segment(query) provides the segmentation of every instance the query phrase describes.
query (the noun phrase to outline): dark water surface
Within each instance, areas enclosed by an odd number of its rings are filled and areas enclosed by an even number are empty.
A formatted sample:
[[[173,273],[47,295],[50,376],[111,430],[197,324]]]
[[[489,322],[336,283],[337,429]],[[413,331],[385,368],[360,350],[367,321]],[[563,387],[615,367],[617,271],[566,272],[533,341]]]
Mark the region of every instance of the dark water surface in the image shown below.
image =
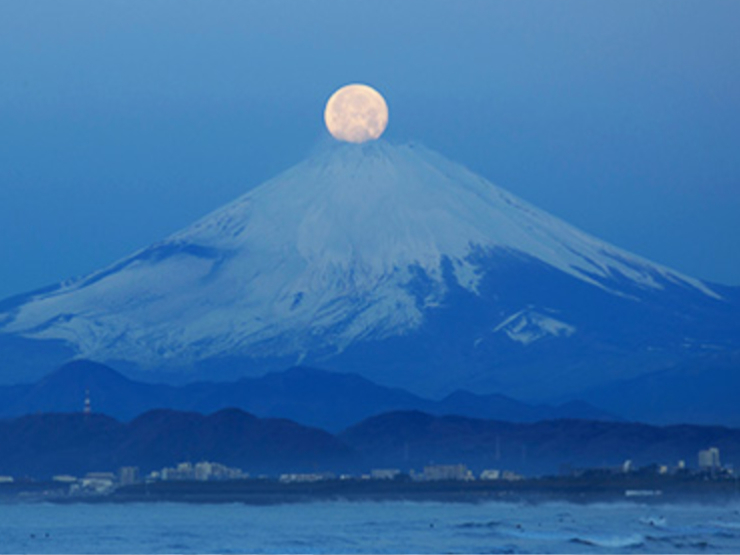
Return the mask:
[[[425,502],[329,502],[260,506],[233,504],[142,503],[121,504],[80,504],[21,503],[0,505],[0,553],[386,553],[740,553],[740,502],[708,504],[644,504],[623,502],[586,504],[551,502],[538,504],[494,502],[476,504]]]

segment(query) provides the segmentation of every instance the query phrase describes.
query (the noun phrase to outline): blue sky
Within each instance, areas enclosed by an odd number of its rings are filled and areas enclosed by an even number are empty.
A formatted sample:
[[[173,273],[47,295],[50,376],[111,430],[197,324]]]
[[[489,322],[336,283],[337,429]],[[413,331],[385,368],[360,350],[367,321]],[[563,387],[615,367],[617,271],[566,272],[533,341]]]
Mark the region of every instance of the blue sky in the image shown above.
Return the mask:
[[[178,229],[302,159],[326,136],[322,120],[323,104],[337,87],[350,82],[370,83],[386,96],[391,114],[386,137],[393,142],[418,141],[462,163],[523,198],[612,243],[696,277],[740,286],[740,7],[740,2],[694,1],[613,2],[379,1],[85,1],[3,0],[0,13],[0,298],[95,270]]]

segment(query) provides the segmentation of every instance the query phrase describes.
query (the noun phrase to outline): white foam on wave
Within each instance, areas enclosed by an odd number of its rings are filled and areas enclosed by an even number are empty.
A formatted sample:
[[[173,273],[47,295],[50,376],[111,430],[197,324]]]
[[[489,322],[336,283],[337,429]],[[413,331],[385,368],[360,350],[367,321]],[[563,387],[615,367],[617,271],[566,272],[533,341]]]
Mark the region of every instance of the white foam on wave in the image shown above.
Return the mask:
[[[664,528],[667,524],[667,521],[665,517],[661,516],[649,516],[645,517],[639,518],[639,522],[643,524],[652,527]]]
[[[619,535],[611,536],[578,536],[571,539],[571,542],[607,548],[617,548],[638,547],[644,544],[645,540],[645,536],[638,534],[631,534],[623,536]]]

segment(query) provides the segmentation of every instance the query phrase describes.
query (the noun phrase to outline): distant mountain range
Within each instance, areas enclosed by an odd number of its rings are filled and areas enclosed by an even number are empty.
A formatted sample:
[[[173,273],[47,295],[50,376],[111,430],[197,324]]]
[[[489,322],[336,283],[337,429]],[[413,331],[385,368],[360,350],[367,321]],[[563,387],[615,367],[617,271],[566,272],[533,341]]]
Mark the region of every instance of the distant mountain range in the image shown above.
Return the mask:
[[[209,460],[255,472],[310,471],[319,468],[330,470],[353,467],[356,463],[354,451],[341,441],[325,431],[301,426],[291,421],[280,419],[260,419],[237,409],[226,409],[207,416],[195,413],[158,410],[148,412],[126,424],[100,414],[43,414],[26,416],[11,420],[0,421],[0,474],[22,477],[47,478],[57,474],[70,474],[78,476],[91,471],[116,471],[119,467],[133,465],[149,471],[183,462]]]
[[[629,459],[638,466],[654,463],[673,464],[682,459],[694,467],[698,450],[718,446],[723,463],[740,464],[740,430],[718,427],[684,426],[658,427],[631,423],[558,420],[529,423],[510,423],[453,416],[436,416],[414,411],[394,412],[372,417],[336,435],[281,419],[261,419],[238,409],[225,409],[206,416],[197,413],[166,410],[150,411],[125,424],[101,414],[38,414],[0,421],[0,474],[20,477],[47,478],[56,474],[82,475],[90,471],[114,471],[125,465],[139,466],[144,473],[182,462],[216,461],[255,474],[276,474],[284,472],[358,472],[380,467],[420,470],[426,464],[465,464],[477,472],[485,468],[506,469],[529,474],[555,474],[565,465],[575,468],[617,466]]]
[[[454,392],[441,400],[428,400],[400,389],[380,386],[358,375],[324,371],[305,367],[297,367],[256,378],[244,378],[235,382],[221,383],[204,382],[178,386],[144,383],[131,380],[102,364],[82,360],[69,363],[32,385],[0,386],[0,417],[10,417],[41,412],[81,412],[86,391],[89,391],[94,410],[122,420],[129,420],[149,410],[162,408],[209,413],[227,408],[239,408],[261,417],[287,418],[303,424],[333,431],[339,431],[368,417],[390,411],[405,410],[418,410],[437,415],[452,414],[479,418],[523,422],[563,418],[598,420],[613,420],[617,417],[583,402],[569,402],[559,406],[529,405],[501,395],[478,395],[463,391]]]
[[[532,474],[557,473],[563,465],[574,468],[618,466],[628,459],[638,466],[656,463],[672,465],[683,459],[689,467],[697,467],[697,451],[713,446],[719,447],[723,463],[740,464],[740,429],[687,425],[660,427],[635,423],[574,420],[555,420],[530,423],[514,423],[449,416],[436,416],[413,411],[402,411],[373,417],[339,434],[340,439],[356,450],[361,459],[380,466],[419,467],[430,462],[445,464],[464,462],[474,468],[504,468]]]
[[[718,424],[740,427],[740,401],[737,396],[740,391],[740,351],[711,353],[688,361],[683,361],[660,370],[627,380],[623,380],[585,392],[584,396],[597,405],[608,410],[619,410],[619,414],[627,419],[660,424],[682,423],[705,424]]]

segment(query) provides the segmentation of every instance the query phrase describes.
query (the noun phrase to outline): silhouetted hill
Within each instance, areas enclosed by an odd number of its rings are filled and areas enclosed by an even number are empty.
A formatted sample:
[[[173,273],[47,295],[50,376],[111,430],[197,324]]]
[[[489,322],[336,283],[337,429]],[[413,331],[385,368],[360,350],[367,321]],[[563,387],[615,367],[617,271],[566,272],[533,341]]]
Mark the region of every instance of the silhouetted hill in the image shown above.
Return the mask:
[[[127,424],[99,414],[41,414],[0,421],[0,474],[19,476],[44,477],[65,473],[80,475],[90,471],[114,471],[121,466],[134,465],[146,471],[174,465],[179,462],[208,460],[238,467],[253,473],[268,472],[329,470],[351,468],[355,463],[353,451],[329,433],[280,419],[261,419],[237,409],[228,409],[206,416],[196,413],[159,410],[148,412]]]
[[[427,408],[426,412],[439,415],[455,415],[486,419],[519,422],[529,422],[565,418],[596,420],[620,420],[616,416],[593,406],[583,401],[572,401],[557,406],[525,404],[503,395],[478,395],[465,391],[456,391],[438,402]],[[427,407],[418,407],[423,410]]]
[[[128,419],[153,408],[153,402],[160,406],[169,406],[175,393],[169,386],[139,383],[129,379],[105,365],[85,360],[77,360],[69,363],[49,374],[35,384],[24,386],[11,386],[16,388],[15,398],[4,404],[0,414],[5,417],[42,412],[82,412],[86,389],[94,401],[93,411],[107,414],[117,418]],[[6,389],[0,387],[0,393]]]
[[[208,395],[198,395],[200,400],[192,407],[203,412],[225,406],[237,406],[261,416],[282,417],[325,429],[337,431],[370,416],[403,407],[414,408],[424,407],[431,402],[400,389],[383,387],[357,375],[332,372],[302,367],[295,367],[282,372],[271,373],[259,378],[245,378],[233,383],[211,384],[215,386]],[[185,390],[192,392],[203,385],[185,386]]]
[[[114,469],[111,465],[115,459],[113,453],[124,437],[125,426],[105,415],[60,414],[38,414],[0,422],[0,473],[14,476],[47,477],[54,474],[70,473],[79,474],[88,471]]]
[[[680,363],[669,368],[632,379],[619,382],[587,392],[588,398],[593,399],[601,406],[619,408],[627,418],[659,424],[682,422],[709,424],[719,422],[734,426],[740,426],[740,403],[737,398],[740,387],[740,350],[730,353],[715,353]]]
[[[261,419],[238,409],[222,409],[206,417],[196,413],[185,413],[166,410],[150,411],[132,421],[128,426],[130,437],[121,447],[121,451],[132,460],[146,460],[152,467],[159,467],[171,461],[173,452],[178,453],[179,460],[212,460],[248,470],[264,472],[312,470],[319,468],[345,468],[352,465],[351,452],[342,442],[323,430],[306,427],[288,420],[271,418]]]
[[[454,416],[435,416],[416,411],[393,412],[373,417],[337,435],[282,419],[263,419],[237,409],[225,409],[209,415],[160,409],[147,412],[127,424],[99,414],[41,414],[0,421],[0,474],[41,478],[63,473],[81,475],[89,471],[114,471],[121,466],[136,465],[146,472],[182,462],[208,460],[238,467],[253,474],[316,471],[350,472],[384,466],[420,470],[424,465],[464,463],[476,471],[488,467],[532,474],[555,474],[565,464],[576,468],[617,466],[629,459],[638,466],[656,463],[672,465],[683,459],[690,466],[696,466],[697,451],[713,446],[719,447],[723,463],[740,464],[740,429],[688,425],[663,427],[631,423],[576,420],[556,420],[533,423],[511,423]]]
[[[417,469],[431,462],[442,464],[465,463],[477,469],[488,468],[508,469],[533,473],[556,473],[562,464],[580,467],[618,466],[630,458],[636,466],[655,463],[674,464],[683,459],[690,466],[696,466],[697,451],[713,446],[719,447],[724,463],[740,463],[740,430],[727,428],[689,425],[662,427],[633,423],[574,420],[556,420],[533,423],[514,423],[481,420],[454,416],[435,416],[414,411],[390,413],[371,418],[339,434],[340,438],[358,452],[368,464],[379,466],[394,466]]]
[[[135,382],[102,364],[81,360],[67,364],[33,385],[0,387],[0,400],[5,400],[0,409],[0,416],[10,417],[39,412],[77,412],[82,410],[86,390],[90,391],[93,409],[123,420],[129,420],[148,410],[160,408],[208,413],[229,407],[240,408],[261,417],[279,417],[333,431],[338,431],[371,416],[394,410],[420,410],[434,414],[458,414],[472,417],[518,421],[532,421],[562,417],[600,419],[615,419],[611,415],[584,403],[552,407],[544,405],[532,406],[501,395],[478,395],[460,390],[440,401],[424,399],[401,389],[381,386],[357,375],[297,367],[256,378],[245,378],[235,382],[223,383],[200,382],[177,387],[168,385]]]

